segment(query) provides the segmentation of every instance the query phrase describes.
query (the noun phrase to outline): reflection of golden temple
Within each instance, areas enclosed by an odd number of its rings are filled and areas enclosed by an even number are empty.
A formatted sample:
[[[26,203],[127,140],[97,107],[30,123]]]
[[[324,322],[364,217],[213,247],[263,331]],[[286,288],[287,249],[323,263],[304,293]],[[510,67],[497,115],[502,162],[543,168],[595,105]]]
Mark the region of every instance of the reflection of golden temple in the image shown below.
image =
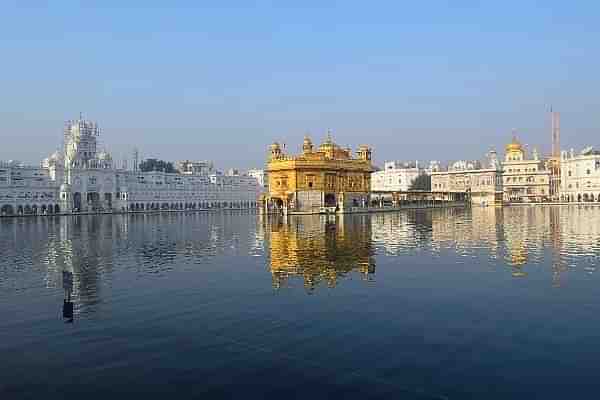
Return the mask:
[[[278,289],[285,284],[290,276],[302,276],[305,288],[312,289],[321,282],[325,282],[328,287],[335,287],[340,276],[344,276],[354,271],[360,272],[366,279],[375,271],[375,264],[372,254],[370,225],[358,219],[365,217],[356,215],[345,222],[343,217],[334,218],[323,216],[310,216],[295,218],[289,225],[281,220],[268,220],[271,226],[266,228],[269,235],[270,258],[270,267],[273,279],[273,286]]]
[[[270,148],[270,156],[267,168],[269,176],[269,194],[263,198],[265,210],[278,210],[284,213],[317,213],[325,209],[342,212],[352,207],[363,207],[367,205],[370,188],[370,175],[372,171],[371,160],[371,149],[364,145],[360,146],[354,159],[350,148],[344,149],[333,142],[330,133],[325,140],[315,151],[310,137],[305,137],[302,148],[302,153],[296,156],[288,156],[283,153],[281,146],[277,143],[272,144]]]
[[[509,265],[513,267],[518,267],[523,265],[527,263],[527,251],[524,246],[522,242],[517,243],[513,243],[512,246],[508,248],[509,256],[507,260]]]
[[[516,267],[514,268],[513,269],[512,276],[515,277],[523,277],[527,276],[527,273],[520,268],[522,267]]]

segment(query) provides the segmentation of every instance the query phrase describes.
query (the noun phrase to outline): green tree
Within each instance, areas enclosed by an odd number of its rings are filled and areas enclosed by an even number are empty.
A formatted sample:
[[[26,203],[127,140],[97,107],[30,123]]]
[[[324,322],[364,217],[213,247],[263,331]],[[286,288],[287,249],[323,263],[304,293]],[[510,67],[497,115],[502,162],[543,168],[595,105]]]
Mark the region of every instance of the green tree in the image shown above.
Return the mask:
[[[431,176],[427,174],[420,174],[418,177],[413,180],[409,188],[409,190],[414,191],[431,191]]]
[[[176,171],[172,162],[169,162],[152,158],[150,158],[143,161],[139,164],[139,168],[142,172],[157,171],[163,171],[169,173],[175,173]]]

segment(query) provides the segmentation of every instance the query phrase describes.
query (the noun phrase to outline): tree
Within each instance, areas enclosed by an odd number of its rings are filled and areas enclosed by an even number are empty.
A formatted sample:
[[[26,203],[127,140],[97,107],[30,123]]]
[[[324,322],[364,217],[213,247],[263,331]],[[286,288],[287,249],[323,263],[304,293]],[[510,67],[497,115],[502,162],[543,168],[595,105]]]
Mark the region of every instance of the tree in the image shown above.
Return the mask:
[[[427,192],[431,191],[431,176],[427,174],[421,174],[416,178],[414,179],[410,185],[409,190],[414,191],[427,191]]]
[[[139,168],[142,172],[157,171],[163,171],[169,173],[175,173],[176,171],[172,162],[169,162],[152,158],[150,158],[143,161],[139,164]]]

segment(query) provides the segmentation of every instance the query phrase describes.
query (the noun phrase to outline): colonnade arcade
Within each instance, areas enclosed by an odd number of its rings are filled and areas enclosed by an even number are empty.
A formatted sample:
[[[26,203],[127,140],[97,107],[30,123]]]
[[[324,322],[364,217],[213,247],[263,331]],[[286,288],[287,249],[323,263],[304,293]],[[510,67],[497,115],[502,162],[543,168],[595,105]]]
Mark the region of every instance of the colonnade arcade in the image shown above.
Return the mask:
[[[0,204],[0,216],[21,215],[45,215],[56,214],[61,212],[59,204],[51,203],[46,204],[44,203],[27,203],[18,205],[12,204]]]
[[[241,202],[195,202],[191,203],[175,202],[140,202],[130,203],[128,206],[128,211],[149,211],[172,210],[192,210],[215,209],[245,209],[254,208],[257,206],[257,202],[247,201],[243,201]]]
[[[560,196],[561,202],[600,202],[600,193],[579,193],[575,194],[564,194]]]

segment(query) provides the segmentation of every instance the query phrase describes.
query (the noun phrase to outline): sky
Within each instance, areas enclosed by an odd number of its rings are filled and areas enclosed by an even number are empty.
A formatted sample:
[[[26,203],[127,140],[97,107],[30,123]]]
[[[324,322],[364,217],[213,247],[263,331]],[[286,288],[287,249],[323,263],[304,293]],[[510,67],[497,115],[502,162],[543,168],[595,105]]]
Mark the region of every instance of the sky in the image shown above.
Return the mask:
[[[344,146],[371,145],[376,165],[386,160],[436,160],[479,159],[492,147],[502,153],[514,130],[523,143],[544,153],[550,152],[550,106],[561,113],[561,148],[568,149],[600,144],[600,55],[598,51],[600,2],[531,1],[300,1],[111,1],[93,2],[3,0],[0,11],[0,160],[16,159],[35,164],[60,146],[63,121],[83,115],[102,127],[101,146],[110,151],[115,159],[130,158],[135,146],[144,158],[213,160],[220,169],[263,167],[269,143],[280,141],[291,152],[299,151],[304,135],[308,134],[319,144],[330,128],[335,141]]]

